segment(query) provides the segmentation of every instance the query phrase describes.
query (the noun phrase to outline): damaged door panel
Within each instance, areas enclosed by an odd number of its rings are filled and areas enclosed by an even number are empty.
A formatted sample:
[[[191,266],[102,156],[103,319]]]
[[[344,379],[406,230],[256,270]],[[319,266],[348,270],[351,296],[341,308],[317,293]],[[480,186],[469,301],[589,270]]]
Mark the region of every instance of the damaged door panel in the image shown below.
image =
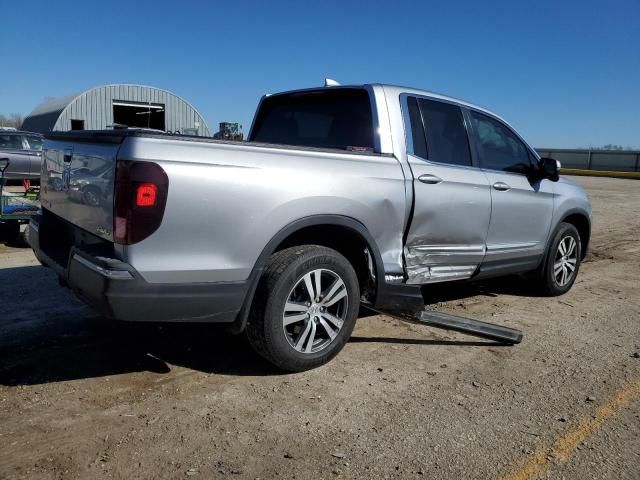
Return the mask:
[[[408,283],[415,284],[432,283],[453,280],[470,278],[479,266],[479,260],[485,255],[485,249],[483,245],[467,246],[423,245],[418,245],[406,248],[405,257],[407,265]],[[462,263],[457,266],[453,263]]]
[[[491,214],[491,194],[486,176],[473,162],[464,117],[460,107],[447,102],[435,101],[420,97],[406,96],[404,102],[406,115],[404,120],[411,134],[407,142],[408,153],[407,159],[413,174],[414,214],[407,235],[405,247],[405,258],[408,283],[419,284],[470,278],[482,262],[486,252],[486,240]]]
[[[407,237],[405,249],[405,258],[408,282],[417,284],[470,278],[482,262],[486,252],[485,242],[490,220],[491,198],[488,183],[484,174],[477,169],[435,164],[410,155],[409,161],[416,177],[414,181],[414,191],[415,203],[414,215]],[[418,178],[424,174],[436,175],[443,180],[437,184],[424,184]]]

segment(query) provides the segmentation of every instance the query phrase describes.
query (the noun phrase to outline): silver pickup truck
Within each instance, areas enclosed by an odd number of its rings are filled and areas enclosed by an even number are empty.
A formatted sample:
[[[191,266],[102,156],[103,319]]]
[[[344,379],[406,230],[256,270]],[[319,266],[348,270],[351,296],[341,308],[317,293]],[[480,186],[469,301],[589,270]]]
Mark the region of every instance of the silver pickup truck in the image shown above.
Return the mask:
[[[422,301],[421,285],[521,273],[548,295],[560,295],[572,287],[589,242],[591,207],[583,188],[559,176],[559,163],[540,157],[503,119],[482,108],[434,93],[395,86],[374,84],[355,86],[333,86],[266,95],[259,105],[246,143],[132,130],[50,133],[45,140],[41,186],[42,215],[30,222],[30,241],[39,260],[56,271],[65,285],[110,318],[133,321],[224,322],[235,332],[244,332],[260,355],[283,369],[298,371],[321,365],[340,352],[353,330],[361,301],[384,310]]]

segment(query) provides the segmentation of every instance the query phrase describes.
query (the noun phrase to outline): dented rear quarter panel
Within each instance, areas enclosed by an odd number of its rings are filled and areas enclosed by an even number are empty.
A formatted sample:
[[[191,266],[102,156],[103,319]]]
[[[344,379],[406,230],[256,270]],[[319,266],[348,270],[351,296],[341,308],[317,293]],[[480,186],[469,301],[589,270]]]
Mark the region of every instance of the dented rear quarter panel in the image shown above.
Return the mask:
[[[402,272],[402,239],[406,212],[404,176],[397,159],[391,155],[369,154],[257,146],[250,143],[223,144],[155,137],[128,137],[120,148],[118,159],[153,161],[162,166],[169,178],[168,200],[162,224],[154,234],[140,243],[120,248],[122,259],[132,264],[147,281],[160,283],[245,281],[265,246],[280,230],[297,220],[316,215],[342,215],[357,220],[369,231],[379,249],[386,272]]]

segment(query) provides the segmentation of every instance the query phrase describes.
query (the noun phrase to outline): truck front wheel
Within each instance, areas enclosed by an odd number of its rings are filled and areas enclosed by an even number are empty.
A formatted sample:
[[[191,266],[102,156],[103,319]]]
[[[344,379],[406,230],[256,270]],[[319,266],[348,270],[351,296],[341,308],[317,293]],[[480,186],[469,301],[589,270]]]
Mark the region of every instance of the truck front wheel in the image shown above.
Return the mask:
[[[329,361],[342,349],[352,333],[357,317],[360,296],[357,275],[348,260],[336,251],[322,246],[304,245],[279,251],[272,256],[258,288],[247,326],[247,336],[254,349],[264,358],[281,369],[289,371],[302,371],[317,367]]]
[[[562,222],[556,230],[549,245],[545,261],[541,267],[537,275],[537,283],[542,293],[548,296],[556,296],[561,295],[569,291],[576,279],[580,265],[582,256],[582,246],[579,233],[575,226],[569,223]]]

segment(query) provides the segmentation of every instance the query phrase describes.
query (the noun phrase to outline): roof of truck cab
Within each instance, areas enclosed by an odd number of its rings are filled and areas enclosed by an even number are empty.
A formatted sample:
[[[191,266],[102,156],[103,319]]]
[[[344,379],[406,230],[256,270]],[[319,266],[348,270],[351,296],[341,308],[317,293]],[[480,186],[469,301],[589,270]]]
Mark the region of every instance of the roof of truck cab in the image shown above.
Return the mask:
[[[369,83],[371,84],[350,84],[331,86],[324,86],[290,90],[265,95],[266,97],[299,93],[319,91],[327,89],[340,89],[344,88],[361,89],[369,87],[383,87],[387,93],[392,95],[409,94],[414,94],[438,99],[451,102],[481,111],[499,119],[508,125],[513,128],[504,118],[492,111],[486,108],[461,99],[434,92],[427,90],[391,84]]]
[[[435,92],[421,89],[390,84],[371,84],[371,86],[379,86],[384,88],[389,93],[393,95],[409,94],[421,95],[459,104],[487,113],[504,121],[499,115],[486,108],[461,99],[449,96]]]
[[[414,94],[455,103],[487,114],[499,120],[509,127],[527,146],[528,144],[522,135],[509,122],[499,115],[492,111],[485,108],[457,98],[425,90],[388,84],[370,84],[373,88],[374,86],[383,87],[387,95]],[[365,85],[360,87],[367,87]],[[531,150],[535,153],[535,150]]]

